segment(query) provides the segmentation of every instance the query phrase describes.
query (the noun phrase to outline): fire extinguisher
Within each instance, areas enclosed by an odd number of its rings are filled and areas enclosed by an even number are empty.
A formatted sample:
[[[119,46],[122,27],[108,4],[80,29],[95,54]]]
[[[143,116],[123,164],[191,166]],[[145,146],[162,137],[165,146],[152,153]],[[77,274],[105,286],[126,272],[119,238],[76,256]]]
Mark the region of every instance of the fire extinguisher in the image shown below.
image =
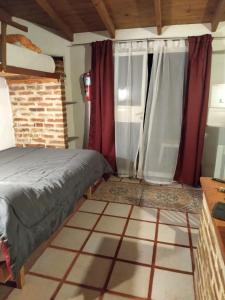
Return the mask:
[[[82,75],[83,79],[84,89],[84,99],[87,101],[91,101],[91,72],[89,72],[91,71],[87,72]]]

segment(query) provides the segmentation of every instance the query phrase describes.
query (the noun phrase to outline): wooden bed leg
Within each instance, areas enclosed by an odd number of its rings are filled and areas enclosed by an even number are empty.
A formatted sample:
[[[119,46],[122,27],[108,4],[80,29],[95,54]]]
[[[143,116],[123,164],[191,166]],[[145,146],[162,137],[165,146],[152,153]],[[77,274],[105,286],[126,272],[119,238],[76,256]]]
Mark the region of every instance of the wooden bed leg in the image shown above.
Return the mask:
[[[92,187],[89,187],[88,191],[87,189],[87,195],[86,193],[87,199],[91,199],[92,193]]]
[[[22,267],[16,280],[16,285],[18,289],[22,289],[25,283],[25,276],[24,267]]]

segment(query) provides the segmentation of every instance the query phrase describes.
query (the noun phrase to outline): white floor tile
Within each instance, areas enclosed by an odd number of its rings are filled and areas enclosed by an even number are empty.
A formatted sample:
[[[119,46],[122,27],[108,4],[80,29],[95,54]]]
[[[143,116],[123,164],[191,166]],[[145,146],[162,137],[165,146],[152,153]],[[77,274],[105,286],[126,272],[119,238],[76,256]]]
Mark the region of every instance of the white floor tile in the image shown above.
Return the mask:
[[[141,220],[150,221],[156,222],[157,218],[157,209],[146,207],[141,207],[135,206],[133,209],[131,216],[131,218],[137,219]]]
[[[188,272],[192,272],[192,264],[191,260],[190,249],[189,248],[170,245],[162,244],[158,243],[157,245],[156,258],[156,265],[159,266],[167,268],[172,269],[180,270]]]
[[[95,229],[99,231],[103,231],[105,232],[118,234],[122,234],[124,227],[126,223],[126,219],[119,218],[115,217],[106,216],[102,216],[97,225]]]
[[[80,249],[85,241],[89,233],[89,231],[84,230],[80,229],[76,229],[65,227],[63,227],[63,228],[52,242],[52,245],[61,247],[74,250],[80,250]]]
[[[181,227],[170,225],[159,224],[158,233],[158,241],[170,243],[175,244],[179,244],[189,246],[190,244],[189,240],[188,229],[184,227]]]
[[[128,215],[130,211],[131,205],[115,203],[110,203],[107,207],[104,213],[104,214],[117,216],[124,217],[128,217]]]
[[[150,241],[140,240],[124,237],[118,254],[118,258],[147,264],[151,264],[152,260],[152,256],[154,243]]]
[[[83,284],[94,287],[102,288],[103,287],[107,277],[112,261],[111,259],[106,259],[93,256],[89,255],[80,254],[72,269],[67,278],[67,280],[71,281],[72,282]]]
[[[153,282],[152,297],[150,297],[154,300],[193,300],[195,299],[194,295],[193,278],[191,275],[181,274],[182,273],[171,272],[163,270],[155,269]]]
[[[47,248],[41,256],[40,256],[31,269],[31,272],[39,273],[40,274],[54,277],[58,278],[62,278],[66,272],[73,259],[75,258],[76,254],[62,250],[60,250],[52,248]]]
[[[92,229],[96,222],[99,217],[98,215],[84,212],[77,212],[69,221],[67,224],[67,225],[77,227],[88,229]]]
[[[155,236],[155,229],[156,225],[154,223],[150,223],[141,221],[134,220],[130,220],[127,227],[125,235],[141,238],[154,240]]]
[[[197,247],[199,235],[199,231],[200,230],[191,228],[191,233],[192,241],[192,245],[193,247]]]
[[[114,291],[131,295],[138,297],[146,297],[148,296],[148,292],[150,275],[150,268],[142,266],[127,263],[121,262],[116,262],[108,285],[108,289]]]
[[[119,296],[114,294],[106,293],[105,295],[104,293],[103,300],[129,300],[132,299],[124,296]]]
[[[86,200],[82,205],[79,210],[82,211],[90,212],[95,213],[100,213],[98,214],[102,213],[107,203],[108,202],[100,201],[90,200]]]
[[[36,276],[28,275],[24,278],[26,283],[23,288],[24,289],[14,289],[12,293],[10,295],[7,300],[49,300],[57,287],[59,282],[48,279],[38,277]]]
[[[200,227],[199,226],[200,220],[200,214],[194,214],[188,213],[189,221],[190,226],[196,228]]]
[[[120,237],[113,235],[102,233],[93,232],[86,245],[85,246],[83,251],[91,253],[96,254],[104,255],[113,257],[116,251],[120,238]]]
[[[93,290],[81,287],[68,284],[63,284],[56,297],[55,300],[95,300],[99,299],[100,292]]]
[[[181,212],[165,210],[160,210],[160,220],[159,218],[160,223],[172,224],[177,225],[187,226],[187,223],[186,214]]]

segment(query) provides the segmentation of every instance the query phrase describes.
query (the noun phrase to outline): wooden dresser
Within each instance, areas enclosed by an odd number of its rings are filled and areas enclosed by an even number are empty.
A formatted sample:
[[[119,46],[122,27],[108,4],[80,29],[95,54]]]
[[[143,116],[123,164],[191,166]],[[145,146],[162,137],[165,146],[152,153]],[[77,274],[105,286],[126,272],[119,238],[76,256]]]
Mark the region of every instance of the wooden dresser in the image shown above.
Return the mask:
[[[196,296],[196,300],[225,300],[225,221],[218,220],[210,216],[213,207],[216,202],[220,201],[225,203],[225,194],[217,191],[217,187],[225,187],[225,184],[213,181],[209,178],[201,177],[201,183],[203,191],[203,207],[200,224],[198,246],[195,255],[195,269],[194,276]]]

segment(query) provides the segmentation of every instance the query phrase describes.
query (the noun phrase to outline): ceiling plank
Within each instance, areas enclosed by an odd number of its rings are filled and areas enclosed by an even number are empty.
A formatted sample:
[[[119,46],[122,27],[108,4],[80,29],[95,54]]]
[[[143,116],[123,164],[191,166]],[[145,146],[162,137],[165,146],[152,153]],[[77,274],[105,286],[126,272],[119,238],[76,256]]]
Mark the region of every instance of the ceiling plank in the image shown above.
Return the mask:
[[[64,22],[60,16],[48,2],[47,0],[35,0],[39,5],[48,15],[54,22],[62,33],[63,33],[64,38],[65,38],[68,40],[73,41],[73,33],[69,26]]]
[[[28,32],[28,28],[27,27],[22,25],[18,23],[13,21],[11,16],[6,11],[0,7],[0,21],[12,26],[18,29],[23,31]]]
[[[156,23],[157,31],[158,35],[161,35],[162,31],[162,19],[161,4],[161,0],[154,0],[155,15]]]
[[[216,31],[220,21],[222,20],[225,12],[225,0],[218,0],[218,2],[217,6],[215,10],[215,12],[212,18],[211,25],[211,31],[214,32]]]
[[[113,21],[109,13],[103,0],[91,0],[96,9],[98,14],[105,26],[111,38],[115,38],[115,26]]]

